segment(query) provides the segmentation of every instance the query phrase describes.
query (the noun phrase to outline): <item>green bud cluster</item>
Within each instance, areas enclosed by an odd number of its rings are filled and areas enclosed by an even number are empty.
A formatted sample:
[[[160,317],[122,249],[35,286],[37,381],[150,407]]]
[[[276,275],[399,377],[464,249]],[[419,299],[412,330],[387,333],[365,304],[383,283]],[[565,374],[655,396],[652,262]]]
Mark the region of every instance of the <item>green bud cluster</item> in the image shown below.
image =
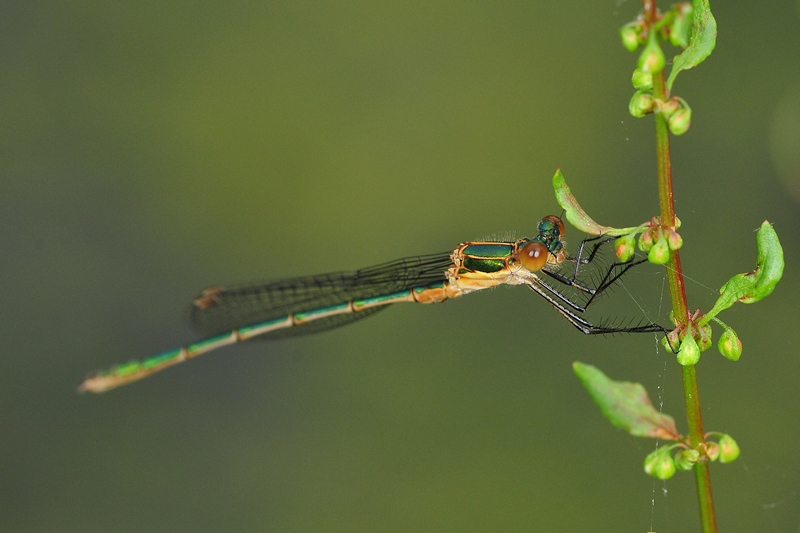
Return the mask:
[[[691,121],[691,110],[684,100],[675,97],[665,102],[652,97],[654,75],[660,75],[667,64],[659,39],[663,39],[678,47],[687,48],[691,34],[693,18],[693,9],[691,3],[685,2],[675,5],[649,27],[641,15],[635,20],[620,28],[620,36],[624,47],[633,53],[644,44],[631,80],[636,91],[629,104],[629,113],[638,119],[650,113],[661,112],[666,119],[670,131],[675,135],[681,135],[688,131]]]
[[[659,479],[665,480],[671,478],[677,470],[687,471],[692,469],[699,461],[707,460],[714,461],[718,460],[722,463],[728,463],[733,461],[741,454],[738,445],[730,435],[716,433],[720,435],[719,442],[707,441],[694,449],[687,447],[688,442],[678,443],[658,448],[646,456],[644,462],[645,473]]]
[[[690,2],[683,2],[674,5],[666,12],[660,18],[652,28],[652,33],[657,33],[663,39],[670,42],[674,47],[687,48],[691,34],[693,10]],[[648,28],[641,14],[637,19],[623,26],[620,30],[620,36],[623,46],[631,52],[635,52],[638,48],[648,40]]]
[[[620,262],[627,262],[634,254],[636,235],[640,233],[638,244],[640,250],[647,253],[649,261],[658,264],[663,264],[668,261],[672,252],[679,249],[683,243],[681,236],[677,233],[676,229],[661,225],[656,216],[652,221],[635,228],[630,228],[631,233],[623,235],[615,240],[615,253]],[[680,226],[680,221],[676,218],[676,228]]]
[[[683,243],[682,239],[675,229],[658,224],[656,220],[650,227],[643,232],[639,239],[639,249],[648,253],[648,260],[656,264],[664,264],[668,262],[672,251],[679,250]]]
[[[646,456],[644,463],[644,467],[645,473],[659,479],[665,480],[670,478],[676,473],[676,464],[671,454],[674,445],[672,446],[666,446],[658,448]]]
[[[667,121],[670,131],[675,135],[681,135],[687,131],[691,122],[691,109],[688,105],[685,100],[679,97],[672,97],[671,99],[660,104],[660,111]]]
[[[669,349],[679,347],[679,352],[677,356],[678,362],[682,365],[689,365],[696,364],[699,360],[700,353],[709,349],[712,345],[712,331],[708,316],[701,314],[698,308],[694,313],[690,313],[685,324],[675,320],[671,313],[670,318],[678,327],[661,340],[662,345]],[[713,320],[723,326],[724,330],[717,344],[718,349],[722,355],[732,361],[738,361],[742,351],[742,344],[734,330],[713,316]]]
[[[699,362],[700,354],[710,348],[712,344],[712,331],[710,325],[704,322],[705,315],[701,315],[700,308],[688,315],[686,322],[676,321],[671,312],[670,319],[678,326],[661,341],[664,346],[670,348],[678,347],[677,360],[682,366],[694,365]]]
[[[732,462],[738,458],[740,454],[740,448],[734,439],[729,434],[712,433],[720,436],[718,442],[709,441],[705,442],[706,456],[712,461],[719,459],[720,463],[726,464]]]

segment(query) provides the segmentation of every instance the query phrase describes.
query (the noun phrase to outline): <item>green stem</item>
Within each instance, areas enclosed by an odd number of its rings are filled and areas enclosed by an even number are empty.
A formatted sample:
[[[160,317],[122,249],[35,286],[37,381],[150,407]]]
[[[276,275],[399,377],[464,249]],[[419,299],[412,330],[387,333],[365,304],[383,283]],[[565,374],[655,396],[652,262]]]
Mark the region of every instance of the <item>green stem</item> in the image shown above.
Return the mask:
[[[661,224],[675,227],[675,216],[671,167],[670,140],[667,121],[661,113],[657,112],[653,114],[655,119],[658,172],[658,183]],[[698,449],[704,441],[704,434],[695,366],[682,366],[685,402],[690,441],[692,449]],[[694,467],[703,533],[716,533],[717,530],[708,460],[697,461]],[[688,316],[688,306],[686,298],[679,252],[673,252],[667,265],[667,274],[674,317],[679,321],[685,321]],[[663,72],[653,75],[653,95],[657,100],[666,101],[668,97]],[[643,0],[643,10],[652,32],[658,18],[654,0]]]
[[[704,440],[703,428],[695,364],[682,367],[687,416],[687,420],[690,430],[690,438],[691,448],[696,449]],[[694,465],[694,469],[703,533],[716,533],[717,529],[709,467],[709,461],[701,460]]]

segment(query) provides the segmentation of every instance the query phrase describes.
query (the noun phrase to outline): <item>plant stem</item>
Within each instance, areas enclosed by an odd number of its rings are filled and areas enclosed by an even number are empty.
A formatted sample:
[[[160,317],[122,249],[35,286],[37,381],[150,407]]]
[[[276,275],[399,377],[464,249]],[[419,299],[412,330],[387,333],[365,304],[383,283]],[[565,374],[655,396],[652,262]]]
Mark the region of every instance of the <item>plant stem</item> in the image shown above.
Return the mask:
[[[661,223],[671,227],[675,227],[675,216],[671,167],[670,140],[667,121],[661,113],[657,112],[653,114],[655,119],[658,169],[658,183]],[[685,402],[691,449],[698,449],[704,441],[704,433],[695,365],[682,367]],[[707,459],[696,462],[694,467],[703,533],[716,533],[717,529],[709,469]],[[667,265],[667,273],[673,312],[673,316],[679,321],[685,321],[688,316],[688,311],[679,252],[673,252]],[[656,99],[667,101],[667,96],[663,71],[653,75],[653,94]],[[643,10],[650,28],[657,22],[657,12],[654,0],[643,0]]]
[[[703,533],[715,533],[717,529],[709,467],[709,462],[704,459],[695,464],[694,469]],[[695,431],[697,427],[702,432],[702,421],[696,375],[696,365],[682,366],[684,389],[686,399],[687,419],[690,429],[690,439],[692,448],[696,449]],[[698,442],[702,443],[704,439],[702,433]]]

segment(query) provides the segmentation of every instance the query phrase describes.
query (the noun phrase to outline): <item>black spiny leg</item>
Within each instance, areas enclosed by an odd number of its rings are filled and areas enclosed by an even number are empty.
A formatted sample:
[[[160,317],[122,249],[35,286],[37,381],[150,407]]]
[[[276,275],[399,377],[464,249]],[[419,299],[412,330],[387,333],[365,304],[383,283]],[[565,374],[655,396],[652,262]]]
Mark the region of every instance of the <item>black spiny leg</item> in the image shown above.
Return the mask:
[[[628,327],[617,327],[596,325],[578,313],[584,313],[597,296],[601,294],[610,287],[623,275],[632,268],[646,261],[646,258],[636,261],[616,262],[611,265],[596,288],[589,287],[582,283],[577,281],[579,267],[592,262],[601,246],[615,239],[599,236],[586,239],[581,243],[576,257],[566,259],[575,263],[575,268],[570,278],[543,268],[540,272],[562,284],[591,295],[585,304],[581,305],[563,294],[555,287],[538,277],[530,281],[527,285],[543,298],[574,326],[585,334],[632,333],[662,333],[666,335],[670,332],[663,326],[653,323]],[[592,245],[587,257],[584,257],[586,245],[599,240]]]

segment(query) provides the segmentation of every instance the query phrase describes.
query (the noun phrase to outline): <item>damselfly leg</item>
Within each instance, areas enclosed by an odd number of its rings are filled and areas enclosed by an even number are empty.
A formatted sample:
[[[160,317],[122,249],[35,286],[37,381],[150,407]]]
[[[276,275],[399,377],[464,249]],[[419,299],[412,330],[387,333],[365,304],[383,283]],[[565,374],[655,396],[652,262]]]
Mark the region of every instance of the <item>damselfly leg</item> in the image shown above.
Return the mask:
[[[616,283],[630,269],[646,261],[646,259],[632,260],[625,262],[614,262],[606,270],[596,287],[590,287],[578,280],[580,267],[592,263],[596,258],[600,247],[616,239],[612,237],[597,236],[585,239],[581,242],[576,257],[567,257],[563,261],[574,262],[575,266],[570,276],[565,276],[547,267],[543,268],[541,272],[564,286],[572,288],[590,295],[586,303],[579,303],[539,277],[527,285],[541,296],[575,327],[586,334],[631,333],[660,333],[668,334],[668,330],[663,326],[653,323],[622,327],[595,324],[577,313],[585,313],[587,309],[596,298]],[[588,244],[592,244],[587,256],[583,254]]]

